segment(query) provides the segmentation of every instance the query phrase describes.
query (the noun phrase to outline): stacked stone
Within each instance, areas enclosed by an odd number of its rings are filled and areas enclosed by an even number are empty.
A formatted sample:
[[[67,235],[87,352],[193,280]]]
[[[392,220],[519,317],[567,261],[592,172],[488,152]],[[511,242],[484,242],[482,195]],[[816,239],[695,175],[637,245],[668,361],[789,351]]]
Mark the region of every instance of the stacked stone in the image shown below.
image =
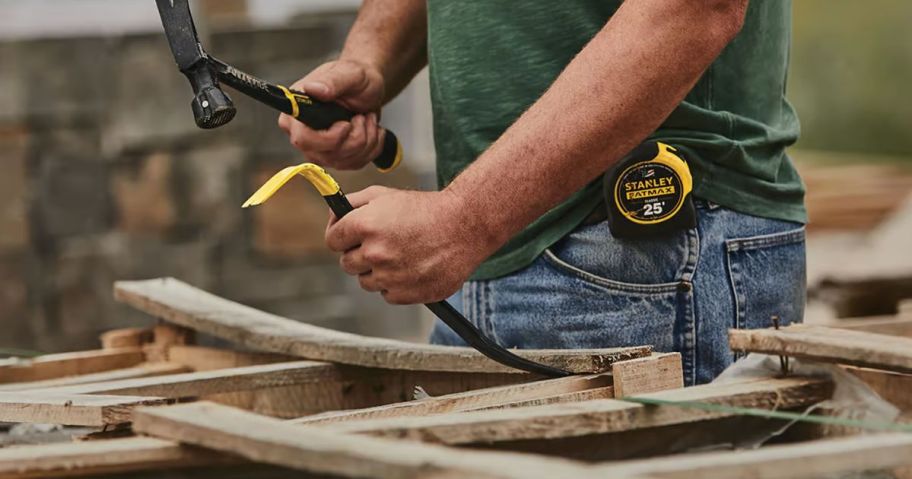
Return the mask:
[[[0,347],[51,351],[95,347],[98,332],[149,321],[110,300],[113,280],[173,276],[232,299],[279,314],[340,329],[380,335],[399,335],[416,327],[417,309],[385,309],[376,298],[355,292],[356,288],[341,272],[321,240],[328,210],[305,182],[290,185],[263,207],[242,211],[240,204],[264,179],[281,167],[302,161],[275,125],[276,113],[234,92],[239,114],[232,123],[216,131],[197,130],[190,113],[190,87],[176,69],[163,35],[156,32],[126,36],[24,40],[0,43],[0,330]],[[290,82],[334,53],[340,42],[339,17],[298,26],[267,30],[213,31],[206,47],[239,68],[272,80]],[[383,177],[371,172],[338,176],[349,191],[374,183],[413,187],[416,180],[405,170]],[[398,321],[377,320],[385,315]]]

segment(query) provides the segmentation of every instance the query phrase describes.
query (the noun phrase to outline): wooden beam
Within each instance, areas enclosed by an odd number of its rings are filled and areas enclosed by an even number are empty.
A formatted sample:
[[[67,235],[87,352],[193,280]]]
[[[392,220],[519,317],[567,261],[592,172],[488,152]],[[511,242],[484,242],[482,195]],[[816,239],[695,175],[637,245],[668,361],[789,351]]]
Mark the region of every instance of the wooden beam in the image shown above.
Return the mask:
[[[60,443],[0,448],[0,479],[87,476],[93,477],[108,474],[205,465],[214,465],[240,461],[230,456],[203,449],[184,447],[174,442],[148,437],[135,437],[122,439]]]
[[[464,411],[551,397],[558,395],[609,386],[612,378],[607,374],[586,376],[576,376],[489,388],[380,406],[371,408],[332,412],[299,418],[288,422],[299,424],[320,424],[369,419],[428,415]]]
[[[355,432],[394,438],[418,440],[452,445],[506,441],[566,438],[680,424],[732,416],[729,412],[682,408],[671,406],[648,406],[620,400],[599,400],[585,402],[498,410],[434,415],[430,416],[375,419],[324,425],[339,432]],[[808,406],[828,398],[832,392],[832,384],[825,380],[795,377],[784,379],[750,380],[713,385],[713,384],[640,395],[639,397],[673,401],[694,401],[731,406],[770,409],[787,409]]]
[[[144,361],[145,357],[140,348],[122,348],[118,349],[98,350],[44,355],[33,358],[7,362],[0,366],[0,383],[12,383],[30,381],[38,381],[132,367]]]
[[[771,329],[749,330],[729,330],[729,342],[732,350],[791,356],[821,361],[876,368],[908,373],[912,372],[912,338],[896,337],[864,332],[806,325],[794,325],[778,330]]]
[[[521,454],[462,450],[407,441],[398,441],[339,433],[321,428],[302,426],[207,402],[198,402],[170,407],[144,408],[136,412],[133,425],[135,430],[142,433],[235,454],[253,461],[278,465],[311,472],[347,477],[393,478],[416,477],[528,478],[533,477],[566,478],[586,477],[590,467],[580,463]]]
[[[324,381],[338,380],[339,375],[337,366],[329,363],[309,361],[297,361],[293,362],[250,366],[217,370],[113,381],[53,388],[35,392],[55,394],[100,394],[176,398],[195,397],[221,393],[252,390]]]
[[[645,477],[667,479],[720,479],[741,478],[762,479],[792,479],[829,477],[851,472],[885,469],[912,465],[912,435],[901,433],[862,435],[792,444],[767,446],[759,449],[731,452],[716,452],[697,454],[686,454],[632,461],[624,461],[594,468],[592,475],[600,477]]]
[[[225,339],[250,348],[311,359],[363,366],[396,369],[439,371],[507,372],[512,370],[485,357],[473,349],[438,346],[367,337],[326,329],[280,317],[223,299],[171,278],[154,280],[122,282],[115,283],[115,298],[161,319]],[[596,373],[608,370],[614,362],[648,355],[652,351],[649,346],[629,348],[616,348],[593,350],[525,350],[516,352],[527,358],[578,373]]]
[[[101,426],[121,424],[130,422],[133,409],[139,406],[165,404],[171,401],[163,398],[122,396],[50,394],[45,393],[37,394],[30,392],[0,392],[0,421],[13,422],[47,423],[80,426]]]
[[[617,362],[612,367],[613,384],[615,397],[621,397],[666,390],[683,388],[683,371],[680,353],[655,353],[649,357]]]
[[[130,368],[118,369],[104,372],[38,381],[4,384],[0,384],[0,392],[9,391],[21,391],[43,389],[101,382],[175,374],[187,372],[188,368],[178,364],[166,363],[146,363]]]

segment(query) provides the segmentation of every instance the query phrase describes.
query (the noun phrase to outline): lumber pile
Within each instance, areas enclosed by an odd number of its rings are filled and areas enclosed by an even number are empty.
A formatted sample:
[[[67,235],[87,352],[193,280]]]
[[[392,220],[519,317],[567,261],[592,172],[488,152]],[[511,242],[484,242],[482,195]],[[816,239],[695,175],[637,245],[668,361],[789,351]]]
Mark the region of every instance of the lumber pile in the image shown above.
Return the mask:
[[[291,470],[342,477],[422,477],[547,478],[608,477],[806,477],[870,468],[893,468],[912,464],[912,435],[893,433],[848,437],[796,436],[801,442],[739,452],[721,452],[667,456],[677,452],[737,442],[737,437],[758,424],[780,428],[786,421],[746,416],[741,411],[801,411],[829,398],[834,386],[826,379],[794,376],[762,378],[682,388],[681,357],[675,353],[652,352],[649,347],[574,351],[522,351],[527,357],[574,369],[578,375],[550,380],[506,369],[469,350],[390,341],[330,331],[254,310],[170,279],[117,284],[115,297],[161,320],[154,327],[111,331],[102,336],[102,349],[0,363],[0,422],[46,422],[95,428],[83,441],[0,448],[0,477],[71,477],[156,471],[194,470],[194,477],[219,477],[221,467],[277,467]],[[905,378],[909,365],[904,340],[849,329],[818,331],[787,328],[777,332],[732,332],[732,346],[871,366]],[[196,332],[226,339],[239,349],[204,347],[196,343]],[[848,350],[846,340],[865,345],[864,356]],[[705,404],[712,408],[688,408],[676,404]],[[414,400],[416,386],[429,394]]]
[[[809,231],[816,233],[827,231],[866,231],[875,227],[887,218],[899,207],[912,191],[912,172],[907,168],[891,165],[881,165],[861,163],[838,166],[806,163],[799,164],[799,169],[807,191],[805,200],[809,215]]]

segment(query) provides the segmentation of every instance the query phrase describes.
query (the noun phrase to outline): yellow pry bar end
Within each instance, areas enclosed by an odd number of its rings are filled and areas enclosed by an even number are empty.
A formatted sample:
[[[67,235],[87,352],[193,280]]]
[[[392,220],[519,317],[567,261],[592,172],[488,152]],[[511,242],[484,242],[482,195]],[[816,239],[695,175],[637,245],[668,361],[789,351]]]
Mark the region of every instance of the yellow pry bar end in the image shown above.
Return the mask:
[[[317,190],[323,196],[328,196],[339,192],[340,188],[338,184],[324,169],[317,165],[312,163],[304,163],[299,165],[287,167],[283,169],[274,175],[246,200],[242,206],[244,208],[251,206],[262,204],[266,201],[292,178],[297,175],[305,177]]]

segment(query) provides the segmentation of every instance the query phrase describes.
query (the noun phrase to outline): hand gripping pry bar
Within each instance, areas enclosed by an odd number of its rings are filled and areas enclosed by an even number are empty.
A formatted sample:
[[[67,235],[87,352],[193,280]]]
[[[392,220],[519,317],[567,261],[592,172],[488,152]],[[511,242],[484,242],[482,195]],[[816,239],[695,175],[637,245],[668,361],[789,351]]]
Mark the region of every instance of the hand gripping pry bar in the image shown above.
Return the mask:
[[[492,360],[513,368],[550,377],[569,376],[569,372],[528,360],[509,351],[491,340],[446,301],[441,301],[424,305],[429,309],[468,344]],[[244,203],[243,207],[262,204],[291,179],[299,175],[307,179],[323,197],[337,218],[342,218],[354,209],[336,181],[319,166],[311,163],[305,163],[285,168],[273,176]]]
[[[209,129],[220,127],[233,119],[236,110],[230,99],[220,88],[220,81],[257,100],[292,116],[312,128],[327,129],[335,122],[350,120],[354,114],[338,104],[318,101],[300,92],[266,82],[238,70],[206,53],[199,40],[187,0],[156,0],[157,5],[169,44],[180,71],[187,77],[195,93],[191,105],[196,123],[200,128]],[[437,316],[471,346],[492,360],[513,368],[550,377],[560,377],[570,375],[567,371],[534,362],[519,356],[493,342],[448,303],[441,301],[425,305]],[[334,179],[317,165],[306,163],[284,169],[275,175],[246,201],[244,207],[262,203],[294,176],[301,175],[308,179],[324,198],[336,216],[340,218],[354,209]],[[403,154],[399,140],[387,129],[382,152],[373,162],[381,172],[387,172],[398,166]]]
[[[157,5],[167,39],[179,69],[189,80],[194,93],[191,105],[197,127],[205,129],[217,128],[231,121],[236,114],[236,110],[230,98],[220,87],[220,81],[254,99],[292,116],[313,129],[326,129],[336,122],[350,120],[355,114],[336,103],[322,102],[307,95],[303,92],[295,91],[281,85],[272,84],[241,71],[211,56],[202,48],[192,17],[188,0],[156,0]],[[387,129],[384,138],[383,149],[373,163],[382,173],[396,169],[403,155],[401,144],[393,133]]]

